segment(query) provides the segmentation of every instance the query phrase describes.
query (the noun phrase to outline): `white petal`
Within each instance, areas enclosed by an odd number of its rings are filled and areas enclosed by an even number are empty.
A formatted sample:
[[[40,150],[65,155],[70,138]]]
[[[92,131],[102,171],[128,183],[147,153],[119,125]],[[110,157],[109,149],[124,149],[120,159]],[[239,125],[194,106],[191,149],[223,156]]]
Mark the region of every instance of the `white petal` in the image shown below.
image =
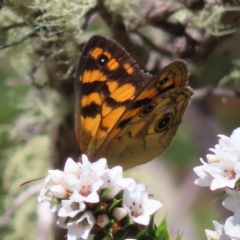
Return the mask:
[[[69,174],[65,176],[63,184],[66,189],[71,192],[76,191],[78,191],[79,187],[79,178],[78,180],[77,176]]]
[[[123,179],[119,179],[116,184],[118,185],[123,189],[128,188],[129,191],[130,189],[130,191],[135,188],[136,184],[137,183],[133,180],[135,179],[129,178],[121,178]]]
[[[56,184],[62,184],[64,177],[64,172],[59,170],[48,170],[48,172],[52,181]]]
[[[234,239],[224,233],[220,236],[219,240],[232,240]],[[237,239],[236,238],[236,240],[237,240]]]
[[[227,189],[226,192],[228,195],[228,196],[223,202],[223,206],[229,210],[234,212],[239,209],[240,203],[240,196],[238,192],[239,191],[231,190]]]
[[[233,222],[234,225],[240,224],[240,209],[236,209],[238,210],[234,212],[234,216],[232,217],[234,217]]]
[[[219,235],[222,234],[223,227],[224,226],[216,221],[213,221],[213,224],[215,229],[218,233]]]
[[[145,225],[145,226],[149,224],[150,218],[150,216],[148,215],[143,215],[141,216],[140,216],[136,218],[133,218],[132,216],[133,221],[140,224]]]
[[[226,187],[227,183],[227,181],[223,179],[213,179],[212,184],[211,182],[211,187],[210,188],[212,191],[217,189]]]
[[[207,229],[205,229],[205,233],[207,237],[208,240],[219,240],[219,235],[216,231],[212,231]]]
[[[69,158],[68,158],[65,164],[64,171],[65,174],[72,174],[77,176],[78,177],[80,176],[81,172],[81,170],[79,166],[73,159]]]
[[[161,207],[162,207],[162,203],[156,200],[152,199],[148,199],[146,203],[145,202],[144,210],[144,214],[152,215],[154,213]]]
[[[97,192],[91,192],[93,193],[83,199],[85,200],[83,201],[91,203],[95,203],[99,202],[99,196]]]
[[[58,218],[57,222],[57,226],[58,224],[61,228],[66,229],[67,229],[67,224],[65,223],[66,219],[67,218]]]
[[[38,197],[38,201],[41,202],[41,203],[50,201],[53,196],[53,193],[49,190],[51,189],[45,188],[43,188],[43,190],[42,188]]]
[[[82,154],[81,158],[82,156],[82,167],[88,169],[90,168],[91,164],[91,163],[88,159],[88,157],[84,154]]]
[[[96,175],[100,176],[106,172],[108,170],[107,161],[105,158],[102,158],[100,159],[95,162],[91,164],[91,169]]]
[[[200,178],[196,179],[194,183],[197,185],[205,187],[206,186],[210,186],[211,183],[213,179],[213,177],[207,172],[206,167],[206,163],[205,165],[199,166],[198,166],[193,169],[194,171]]]

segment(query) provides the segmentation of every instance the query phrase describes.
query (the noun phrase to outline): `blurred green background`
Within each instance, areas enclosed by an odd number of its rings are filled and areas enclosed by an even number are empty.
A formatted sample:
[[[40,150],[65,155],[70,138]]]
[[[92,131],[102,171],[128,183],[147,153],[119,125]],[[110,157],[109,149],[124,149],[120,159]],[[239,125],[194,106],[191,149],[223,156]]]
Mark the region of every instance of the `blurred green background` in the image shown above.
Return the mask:
[[[46,239],[59,239],[51,213],[44,204],[38,204],[37,197],[42,186],[42,180],[19,187],[22,182],[46,176],[48,169],[61,168],[68,157],[77,158],[73,129],[73,81],[77,63],[82,45],[94,34],[102,34],[116,39],[126,48],[142,68],[153,73],[177,57],[187,61],[191,75],[188,83],[195,90],[195,94],[179,129],[171,145],[162,156],[145,165],[129,170],[125,174],[148,186],[148,192],[163,203],[163,208],[158,212],[156,220],[158,224],[163,217],[167,215],[170,232],[174,238],[178,233],[183,233],[183,239],[206,240],[204,229],[213,229],[212,220],[223,222],[230,213],[221,207],[222,199],[215,201],[221,192],[212,192],[208,189],[195,186],[193,182],[197,178],[192,169],[200,164],[199,157],[203,158],[218,141],[217,134],[225,134],[229,136],[234,129],[240,126],[240,112],[239,85],[240,68],[239,33],[238,28],[240,20],[239,7],[234,1],[223,1],[219,4],[212,4],[207,1],[89,1],[75,1],[67,2],[59,0],[49,1],[7,1],[1,1],[0,30],[0,111],[0,167],[1,175],[0,238],[9,240]],[[132,50],[131,42],[139,43],[141,52]],[[130,39],[129,44],[126,39],[127,35]]]

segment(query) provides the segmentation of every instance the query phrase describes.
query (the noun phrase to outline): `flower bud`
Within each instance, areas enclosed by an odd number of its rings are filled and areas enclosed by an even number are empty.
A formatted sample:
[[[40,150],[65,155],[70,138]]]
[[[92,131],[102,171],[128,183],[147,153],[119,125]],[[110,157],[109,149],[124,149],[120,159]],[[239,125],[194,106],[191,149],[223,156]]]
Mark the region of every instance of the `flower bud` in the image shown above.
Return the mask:
[[[127,212],[124,208],[120,208],[116,207],[115,209],[114,207],[113,213],[113,217],[118,221],[119,221],[124,218],[127,214]]]

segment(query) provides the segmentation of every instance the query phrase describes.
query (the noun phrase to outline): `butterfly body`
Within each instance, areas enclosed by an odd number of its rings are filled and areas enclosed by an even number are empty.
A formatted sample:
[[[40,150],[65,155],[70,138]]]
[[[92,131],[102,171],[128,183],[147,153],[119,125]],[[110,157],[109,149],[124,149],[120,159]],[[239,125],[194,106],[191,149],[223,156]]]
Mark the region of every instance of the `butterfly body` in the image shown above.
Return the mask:
[[[166,149],[174,135],[192,95],[193,91],[187,86],[188,71],[185,63],[181,60],[174,61],[152,77],[148,74],[143,73],[138,66],[125,50],[115,42],[100,36],[93,36],[87,43],[84,48],[79,62],[75,84],[75,131],[80,152],[86,154],[91,161],[95,161],[101,157],[107,157],[109,165],[121,165],[125,169],[144,163],[159,155]]]

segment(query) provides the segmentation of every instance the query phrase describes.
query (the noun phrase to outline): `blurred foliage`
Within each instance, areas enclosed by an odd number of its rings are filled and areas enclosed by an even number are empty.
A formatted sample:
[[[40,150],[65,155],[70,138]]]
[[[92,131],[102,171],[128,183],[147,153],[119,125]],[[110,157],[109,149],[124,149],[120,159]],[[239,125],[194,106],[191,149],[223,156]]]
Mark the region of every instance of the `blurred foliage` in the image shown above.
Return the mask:
[[[29,194],[28,190],[39,182],[35,182],[20,188],[19,185],[23,182],[45,176],[47,169],[51,168],[56,151],[54,146],[56,139],[66,137],[61,131],[56,134],[66,116],[73,114],[73,80],[82,45],[94,34],[113,35],[119,41],[130,35],[134,41],[142,44],[140,53],[148,52],[150,61],[145,62],[145,68],[153,73],[174,58],[184,58],[189,64],[191,74],[190,83],[198,93],[207,86],[212,90],[223,89],[220,93],[212,91],[193,100],[192,107],[199,111],[192,113],[200,121],[195,121],[191,113],[187,115],[172,144],[159,161],[128,171],[126,174],[135,176],[136,180],[145,183],[159,200],[164,199],[163,205],[169,207],[162,215],[169,213],[170,231],[174,229],[173,237],[177,236],[177,231],[183,232],[183,239],[205,239],[204,228],[212,228],[211,220],[223,220],[227,213],[218,211],[213,202],[216,196],[207,190],[192,190],[199,187],[193,185],[194,178],[191,168],[200,164],[198,160],[216,143],[216,134],[230,134],[232,130],[240,125],[239,98],[240,86],[239,82],[240,70],[238,43],[239,35],[239,6],[232,1],[221,1],[217,5],[214,1],[147,1],[141,0],[110,1],[76,0],[72,1],[54,0],[49,1],[37,0],[2,0],[1,4],[0,25],[0,110],[0,134],[1,145],[0,160],[1,186],[0,191],[2,202],[0,209],[1,239],[36,239],[38,213],[36,212],[38,189]],[[186,210],[173,219],[172,215],[177,214],[178,210]],[[186,221],[189,226],[182,229],[180,225]],[[103,14],[96,14],[103,9],[103,3],[106,7]],[[194,123],[202,135],[194,131]],[[65,139],[74,148],[75,142]],[[190,3],[193,2],[199,2],[198,6]],[[204,112],[197,104],[203,105]],[[122,27],[122,23],[127,27],[127,31]],[[65,156],[59,147],[60,155]],[[169,195],[172,190],[175,196]],[[159,60],[152,58],[152,54]],[[184,204],[189,205],[187,210]],[[141,61],[143,57],[135,60]],[[159,217],[159,222],[163,219]]]

